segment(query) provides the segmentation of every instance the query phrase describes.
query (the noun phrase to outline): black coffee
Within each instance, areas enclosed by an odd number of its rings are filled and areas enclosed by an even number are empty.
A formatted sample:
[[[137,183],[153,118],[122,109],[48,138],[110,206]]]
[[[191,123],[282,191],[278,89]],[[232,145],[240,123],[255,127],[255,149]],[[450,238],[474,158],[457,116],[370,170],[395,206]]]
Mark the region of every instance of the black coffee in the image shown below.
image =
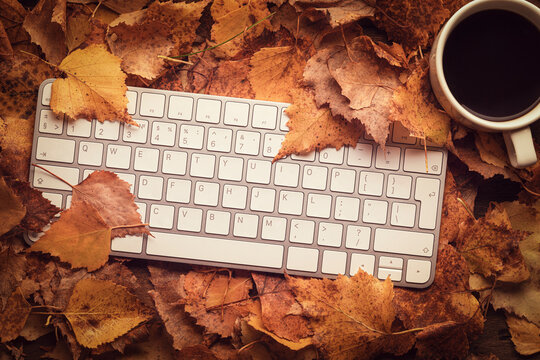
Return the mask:
[[[444,74],[450,90],[460,104],[477,115],[492,121],[505,121],[519,116],[529,111],[540,101],[540,30],[527,19],[513,12],[502,10],[487,10],[471,15],[456,26],[447,41],[443,54],[443,64]]]

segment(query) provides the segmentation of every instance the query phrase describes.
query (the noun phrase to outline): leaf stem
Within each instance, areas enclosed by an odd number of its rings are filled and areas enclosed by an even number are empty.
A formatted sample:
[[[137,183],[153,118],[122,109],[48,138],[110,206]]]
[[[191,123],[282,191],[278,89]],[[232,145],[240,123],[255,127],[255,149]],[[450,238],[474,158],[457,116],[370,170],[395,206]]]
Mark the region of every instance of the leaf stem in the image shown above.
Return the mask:
[[[74,189],[74,185],[71,184],[57,175],[43,167],[37,164],[32,163],[33,166],[37,167],[53,176],[63,182],[69,186],[73,189]]]
[[[149,223],[140,223],[140,224],[122,225],[115,226],[111,227],[111,230],[122,228],[132,228],[144,226],[149,226]]]
[[[50,66],[55,68],[59,70],[58,66],[47,61],[34,54],[31,53],[23,50],[18,50],[21,52],[25,54],[29,55],[38,59]]]

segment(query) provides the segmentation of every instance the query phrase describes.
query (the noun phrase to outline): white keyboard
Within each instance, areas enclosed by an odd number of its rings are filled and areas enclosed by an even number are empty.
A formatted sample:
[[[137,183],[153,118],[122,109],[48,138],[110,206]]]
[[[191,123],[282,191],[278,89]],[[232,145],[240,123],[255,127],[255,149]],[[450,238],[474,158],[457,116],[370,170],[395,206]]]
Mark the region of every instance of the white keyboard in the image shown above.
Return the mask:
[[[445,149],[427,146],[427,163],[423,144],[408,135],[404,128],[395,124],[389,141],[384,149],[365,137],[354,148],[328,149],[299,156],[293,155],[271,164],[287,131],[287,117],[284,111],[289,104],[130,87],[128,93],[128,111],[140,126],[136,127],[117,122],[69,121],[56,117],[49,108],[52,78],[42,84],[39,90],[31,161],[48,169],[72,184],[79,183],[95,170],[111,170],[131,185],[143,222],[148,222],[154,237],[134,236],[112,239],[112,255],[121,256],[318,277],[335,277],[339,274],[354,275],[359,268],[381,279],[391,278],[397,286],[428,287],[434,279],[447,156]],[[31,167],[30,182],[58,207],[70,207],[71,192],[69,187],[40,169]],[[40,234],[29,234],[28,243],[38,239]]]

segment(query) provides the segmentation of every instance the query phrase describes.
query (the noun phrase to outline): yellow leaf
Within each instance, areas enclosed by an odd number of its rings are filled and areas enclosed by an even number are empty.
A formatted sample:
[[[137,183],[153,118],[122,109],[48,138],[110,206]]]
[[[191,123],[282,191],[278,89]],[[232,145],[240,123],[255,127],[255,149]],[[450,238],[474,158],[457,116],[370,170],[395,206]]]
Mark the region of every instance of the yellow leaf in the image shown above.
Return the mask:
[[[127,90],[125,83],[126,76],[120,68],[121,59],[108,52],[104,45],[97,45],[93,44],[82,50],[76,50],[65,58],[57,68],[66,73],[67,79],[58,79],[52,84],[51,107],[55,113],[65,114],[72,119],[84,118],[89,119],[96,119],[102,122],[106,120],[121,121],[136,125],[127,112],[127,98],[125,94]]]
[[[513,315],[507,314],[506,317],[506,321],[510,332],[512,336],[512,340],[518,352],[522,355],[531,355],[540,352],[540,327],[539,327],[525,319],[517,317]]]
[[[78,342],[85,347],[94,348],[102,344],[110,342],[134,328],[141,323],[151,318],[149,310],[133,295],[128,292],[126,288],[110,281],[90,279],[83,279],[76,284],[64,314],[70,323],[72,327]]]

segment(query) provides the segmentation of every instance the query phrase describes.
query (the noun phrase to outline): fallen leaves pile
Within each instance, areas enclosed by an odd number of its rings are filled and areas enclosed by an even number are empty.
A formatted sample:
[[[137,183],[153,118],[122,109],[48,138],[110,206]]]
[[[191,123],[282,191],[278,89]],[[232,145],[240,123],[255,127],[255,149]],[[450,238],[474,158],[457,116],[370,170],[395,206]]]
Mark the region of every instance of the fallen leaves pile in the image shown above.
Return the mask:
[[[441,110],[431,91],[426,57],[439,27],[467,0],[442,1],[378,0],[268,0],[208,0],[175,3],[144,0],[42,0],[27,9],[15,0],[0,0],[0,326],[0,357],[23,358],[33,342],[48,336],[48,345],[41,349],[43,357],[51,358],[270,359],[368,359],[383,354],[408,354],[427,359],[468,357],[470,343],[481,334],[488,306],[504,311],[515,348],[522,355],[540,352],[540,164],[519,171],[509,166],[500,134],[479,133],[459,126]],[[392,124],[401,123],[412,135],[447,147],[451,155],[447,177],[435,284],[424,290],[395,289],[390,280],[380,281],[361,271],[354,276],[323,280],[109,258],[111,237],[149,233],[139,217],[128,184],[109,172],[95,172],[79,185],[74,183],[71,209],[61,212],[27,183],[38,84],[50,77],[62,78],[53,83],[51,108],[71,118],[113,119],[133,124],[127,112],[126,85],[288,102],[289,132],[276,159],[317,149],[355,144],[364,133],[384,145]],[[494,177],[522,188],[515,202],[492,203],[485,214],[474,209],[478,188]],[[24,232],[46,232],[41,239],[28,249],[21,237]],[[48,224],[59,213],[58,221]]]

